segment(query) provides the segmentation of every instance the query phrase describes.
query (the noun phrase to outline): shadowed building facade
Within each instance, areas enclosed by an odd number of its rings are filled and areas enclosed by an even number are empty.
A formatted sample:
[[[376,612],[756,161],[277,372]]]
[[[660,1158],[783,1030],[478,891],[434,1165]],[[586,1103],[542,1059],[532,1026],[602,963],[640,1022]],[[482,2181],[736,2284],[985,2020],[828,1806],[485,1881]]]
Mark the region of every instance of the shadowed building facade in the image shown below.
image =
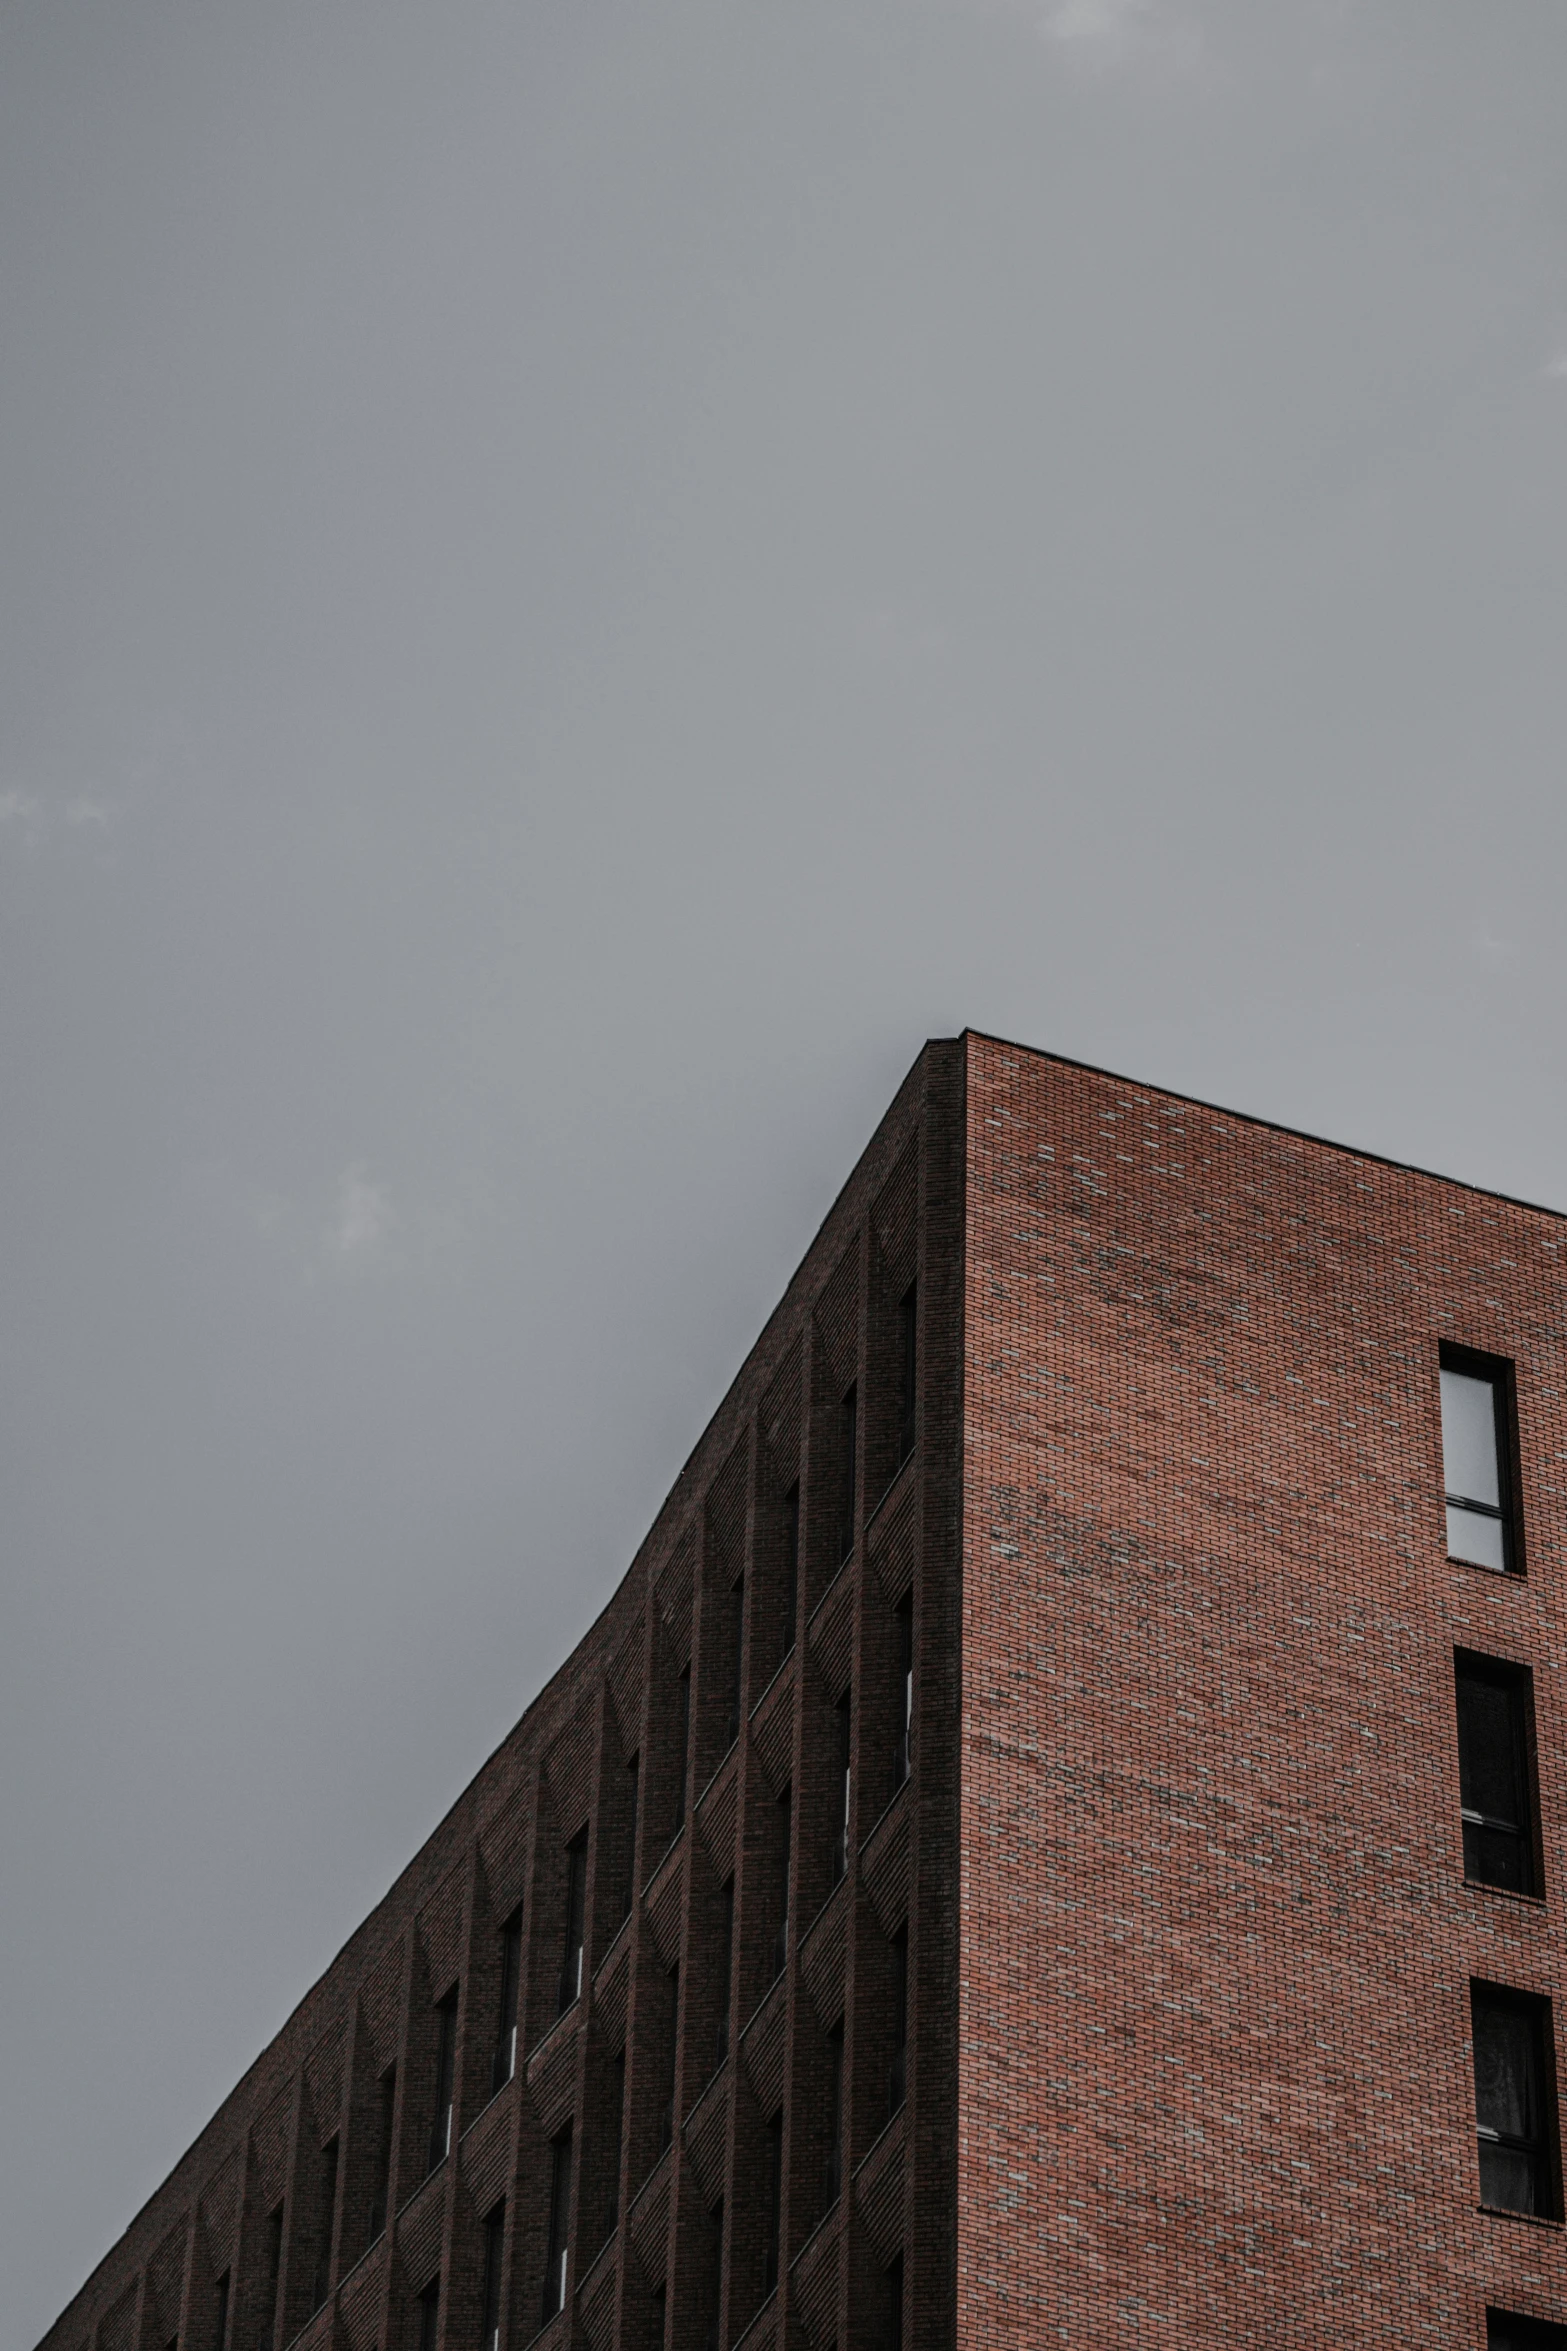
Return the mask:
[[[44,2339],[52,2351],[851,2351],[1041,2345],[1567,2347],[1556,2060],[1563,1795],[1557,1723],[1567,1452],[1567,1223],[1559,1216],[969,1033],[923,1051],[604,1613]]]

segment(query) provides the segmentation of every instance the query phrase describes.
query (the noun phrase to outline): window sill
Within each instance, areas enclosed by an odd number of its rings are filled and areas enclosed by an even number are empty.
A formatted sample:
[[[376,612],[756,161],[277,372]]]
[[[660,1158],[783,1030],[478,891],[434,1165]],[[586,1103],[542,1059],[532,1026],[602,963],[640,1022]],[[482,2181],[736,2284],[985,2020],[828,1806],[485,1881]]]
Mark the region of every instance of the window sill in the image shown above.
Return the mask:
[[[1510,2208],[1494,2207],[1481,2203],[1475,2208],[1488,2217],[1495,2217],[1533,2227],[1549,2230],[1561,2230],[1564,2225],[1562,2221],[1552,2217],[1520,2212]]]
[[[1518,1584],[1526,1583],[1525,1571],[1518,1568],[1493,1567],[1481,1562],[1460,1558],[1449,1553],[1445,1555],[1449,1565],[1463,1567],[1485,1576],[1494,1581]]]
[[[1498,1886],[1487,1881],[1470,1879],[1466,1875],[1462,1882],[1469,1892],[1499,1899],[1542,1914],[1546,1911],[1547,1903],[1544,1896]]]

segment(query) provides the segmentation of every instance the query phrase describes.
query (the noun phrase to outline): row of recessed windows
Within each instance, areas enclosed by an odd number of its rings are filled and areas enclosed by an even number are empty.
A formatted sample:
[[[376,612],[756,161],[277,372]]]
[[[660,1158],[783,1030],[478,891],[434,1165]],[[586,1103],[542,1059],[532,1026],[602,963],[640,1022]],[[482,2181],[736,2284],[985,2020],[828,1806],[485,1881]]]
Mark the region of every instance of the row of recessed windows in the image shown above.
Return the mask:
[[[451,2153],[459,1987],[454,1986],[432,2007],[426,2177]],[[585,1826],[565,1846],[561,1953],[556,2006],[562,2016],[581,1997],[585,1962],[588,1832]],[[541,2323],[565,2307],[573,2131],[570,2124],[553,2140]],[[499,1991],[490,2069],[492,2096],[511,2080],[516,2068],[523,1918],[520,1906],[500,1929]],[[895,1475],[915,1447],[917,1385],[917,1290],[911,1282],[898,1303]],[[912,1769],[913,1605],[910,1593],[895,1612],[898,1712],[888,1728],[892,1787],[900,1789]],[[848,1558],[855,1539],[859,1437],[858,1389],[851,1384],[839,1402],[836,1452],[840,1467],[835,1509],[837,1557]],[[832,1883],[847,1873],[852,1796],[853,1710],[847,1689],[834,1707]],[[793,1817],[792,1790],[785,1789],[775,1808],[772,1974],[782,1973],[789,1944]],[[385,2229],[393,2159],[397,2074],[391,2067],[380,2077],[376,2173],[363,2252],[369,2250]],[[320,2155],[312,2311],[326,2300],[337,2197],[338,2141],[334,2135]],[[888,2071],[888,2116],[903,2104],[907,2077],[907,1928],[892,1938],[894,2045]],[[770,2183],[763,2200],[763,2267],[766,2293],[776,2288],[781,2185],[782,2111],[769,2122]],[[829,2206],[841,2192],[843,2025],[828,2036],[829,2157],[824,2190]],[[498,2342],[505,2207],[501,2204],[485,2222],[483,2341],[488,2351]],[[800,1490],[797,1482],[783,1499],[782,1596],[791,1643],[796,1618],[800,1567]],[[679,1762],[674,1832],[679,1835],[688,1813],[692,1738],[690,1667],[678,1678],[676,1740]],[[714,2066],[727,2059],[733,1970],[735,1882],[725,1884],[719,1946],[723,1997]],[[673,2140],[679,1968],[670,1971],[659,2148]],[[640,1757],[626,1763],[628,1824],[620,1912],[628,1916],[634,1900]],[[743,1578],[732,1586],[730,1734],[737,1737],[740,1724]],[[270,2214],[269,2305],[260,2341],[270,2344],[276,2319],[284,2229],[283,2207]],[[438,2280],[419,2298],[420,2351],[434,2347],[440,2297]],[[624,2122],[625,2049],[615,2060]],[[215,2341],[224,2345],[226,2305]],[[894,2299],[901,2327],[901,2283]],[[722,2211],[712,2217],[721,2237]]]
[[[1552,2002],[1516,1987],[1475,1978],[1469,1985],[1480,2199],[1489,2210],[1560,2220],[1563,2209]],[[1527,1664],[1458,1648],[1454,1657],[1464,1875],[1472,1883],[1539,1899],[1544,1883],[1532,1669]],[[1502,1575],[1522,1575],[1525,1549],[1518,1491],[1519,1436],[1513,1366],[1503,1359],[1443,1344],[1439,1372],[1447,1552],[1451,1558]],[[1487,2311],[1487,2351],[1567,2351],[1567,2326],[1492,2309]]]

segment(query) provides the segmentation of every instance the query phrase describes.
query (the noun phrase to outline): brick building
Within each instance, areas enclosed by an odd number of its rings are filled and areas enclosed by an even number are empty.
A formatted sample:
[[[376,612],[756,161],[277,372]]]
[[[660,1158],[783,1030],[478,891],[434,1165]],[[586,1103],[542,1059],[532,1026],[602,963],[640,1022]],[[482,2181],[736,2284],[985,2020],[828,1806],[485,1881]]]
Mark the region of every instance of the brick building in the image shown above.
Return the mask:
[[[1556,1734],[1567,1526],[1567,1219],[970,1033],[922,1053],[605,1612],[44,2339],[50,2351],[763,2351],[992,2351],[1004,2345],[1567,2347],[1567,2272],[1555,2077],[1566,1796]]]

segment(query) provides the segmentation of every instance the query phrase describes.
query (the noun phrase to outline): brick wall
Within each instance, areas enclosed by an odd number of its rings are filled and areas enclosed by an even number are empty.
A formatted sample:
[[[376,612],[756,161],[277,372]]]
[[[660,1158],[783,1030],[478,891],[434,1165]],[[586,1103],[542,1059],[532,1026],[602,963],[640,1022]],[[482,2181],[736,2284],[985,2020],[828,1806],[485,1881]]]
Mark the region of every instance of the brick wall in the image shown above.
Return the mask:
[[[967,2346],[1391,2346],[1479,2351],[1487,2306],[1567,2319],[1567,2256],[1560,2227],[1480,2211],[1467,1996],[1471,1976],[1551,1995],[1567,1997],[1559,1915],[1567,1879],[1562,1724],[1567,1227],[1560,1218],[976,1036],[968,1056],[958,2343]],[[1546,1901],[1540,1906],[1463,1882],[1452,1678],[1455,1645],[1533,1663],[1538,1710]],[[1444,1532],[1436,1354],[1449,1338],[1515,1361],[1528,1573],[1507,1579],[1447,1560]]]

